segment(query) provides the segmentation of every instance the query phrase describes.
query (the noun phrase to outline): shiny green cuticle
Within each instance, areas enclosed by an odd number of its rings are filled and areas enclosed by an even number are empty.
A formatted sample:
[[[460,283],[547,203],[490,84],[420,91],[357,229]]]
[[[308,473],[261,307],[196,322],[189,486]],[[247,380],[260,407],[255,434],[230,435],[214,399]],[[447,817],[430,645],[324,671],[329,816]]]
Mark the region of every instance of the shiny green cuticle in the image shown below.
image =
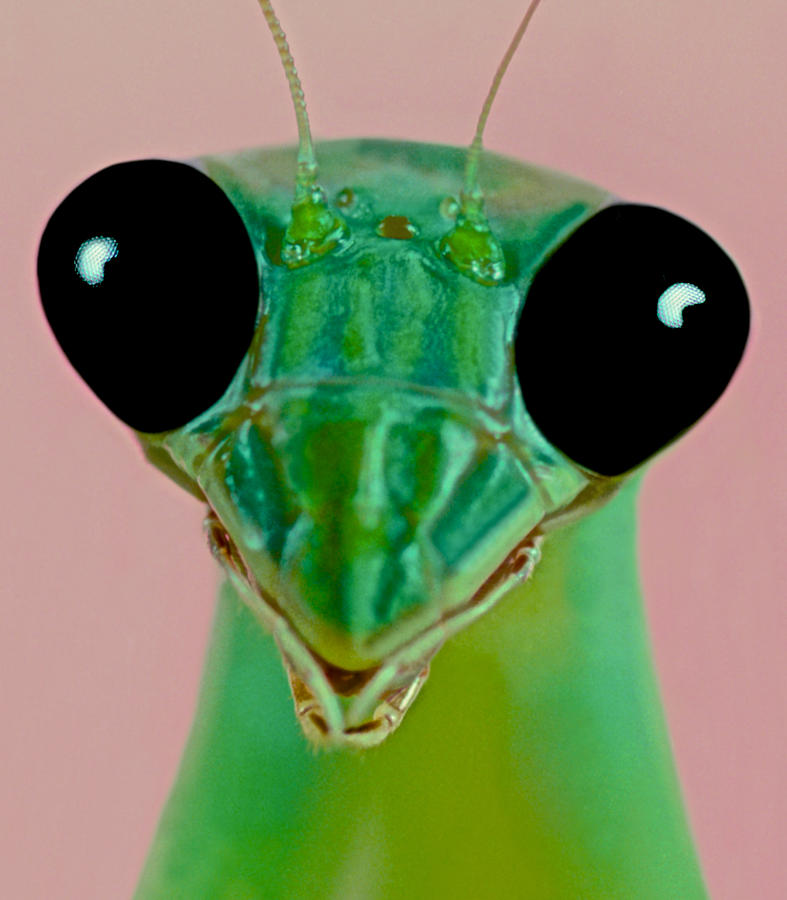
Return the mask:
[[[635,479],[601,479],[579,469],[544,439],[528,416],[514,377],[512,344],[528,285],[545,258],[571,231],[611,201],[605,190],[488,153],[479,160],[486,212],[471,221],[445,202],[462,182],[464,150],[395,141],[361,140],[318,144],[321,189],[292,205],[293,148],[202,158],[200,165],[227,193],[245,220],[260,260],[263,312],[245,361],[222,399],[192,423],[164,435],[139,435],[151,462],[210,505],[215,552],[227,567],[192,734],[135,898],[162,898],[360,898],[366,900],[609,898],[653,900],[706,897],[684,812],[648,648],[635,563]],[[525,538],[562,515],[566,522],[543,539],[543,558],[528,581],[504,580],[497,595],[483,593]],[[422,682],[432,672],[414,703],[403,691]],[[352,229],[323,198],[333,197]]]
[[[338,214],[327,205],[323,191],[315,187],[296,199],[292,207],[290,220],[286,228],[281,253],[282,260],[289,268],[296,268],[310,263],[335,249],[348,235],[347,226]]]

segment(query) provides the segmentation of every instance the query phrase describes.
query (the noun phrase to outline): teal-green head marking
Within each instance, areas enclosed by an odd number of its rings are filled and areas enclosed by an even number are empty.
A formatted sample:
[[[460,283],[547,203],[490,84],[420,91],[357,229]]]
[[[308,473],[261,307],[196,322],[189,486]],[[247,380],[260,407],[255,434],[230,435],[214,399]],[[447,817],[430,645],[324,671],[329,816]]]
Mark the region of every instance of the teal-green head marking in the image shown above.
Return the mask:
[[[321,180],[326,198],[346,224],[332,249],[294,267],[284,257],[291,203],[292,148],[201,159],[202,169],[223,188],[241,214],[254,245],[261,273],[261,313],[252,344],[228,391],[210,409],[184,427],[158,436],[140,435],[152,459],[208,501],[213,545],[248,601],[278,638],[297,697],[310,696],[302,722],[311,734],[352,730],[373,741],[371,721],[383,735],[397,702],[384,699],[423,681],[430,657],[451,632],[470,619],[533,564],[543,524],[588,487],[591,477],[570,464],[541,437],[524,410],[514,371],[513,336],[531,274],[560,239],[609,200],[604,191],[490,154],[482,160],[490,220],[505,259],[506,277],[491,285],[469,277],[447,258],[440,241],[454,226],[451,194],[461,178],[464,150],[412,143],[366,140],[320,144]],[[370,682],[377,694],[357,701]],[[336,697],[326,698],[320,671]],[[340,690],[350,683],[350,701]]]

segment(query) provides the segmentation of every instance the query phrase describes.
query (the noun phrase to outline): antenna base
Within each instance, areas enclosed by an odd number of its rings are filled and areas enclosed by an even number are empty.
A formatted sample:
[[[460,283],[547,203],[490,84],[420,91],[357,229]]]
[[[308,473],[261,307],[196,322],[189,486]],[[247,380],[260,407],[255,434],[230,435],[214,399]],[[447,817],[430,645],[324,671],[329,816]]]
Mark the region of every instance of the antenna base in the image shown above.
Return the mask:
[[[462,210],[457,218],[456,226],[438,242],[438,252],[452,263],[460,272],[481,284],[488,286],[494,286],[502,282],[505,276],[505,261],[502,248],[498,240],[492,232],[482,209],[480,193],[472,197],[462,196]]]
[[[282,260],[288,268],[299,268],[332,251],[346,239],[349,233],[348,227],[342,218],[327,204],[323,190],[317,186],[313,186],[307,191],[298,191],[291,212],[291,219],[286,229],[281,254]]]

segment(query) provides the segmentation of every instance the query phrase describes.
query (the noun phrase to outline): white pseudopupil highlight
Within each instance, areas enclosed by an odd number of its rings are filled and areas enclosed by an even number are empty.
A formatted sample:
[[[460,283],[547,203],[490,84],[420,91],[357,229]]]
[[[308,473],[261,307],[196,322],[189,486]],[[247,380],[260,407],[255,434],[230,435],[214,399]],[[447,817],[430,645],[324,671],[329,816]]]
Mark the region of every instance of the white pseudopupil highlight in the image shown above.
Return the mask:
[[[707,299],[705,294],[698,286],[688,283],[675,283],[666,289],[660,296],[657,303],[657,317],[665,325],[671,328],[682,328],[683,321],[682,317],[683,309],[687,306],[703,303]]]
[[[88,284],[92,286],[100,284],[104,278],[104,268],[107,263],[118,255],[118,242],[111,237],[97,236],[84,241],[80,246],[77,252],[74,264],[77,274]]]

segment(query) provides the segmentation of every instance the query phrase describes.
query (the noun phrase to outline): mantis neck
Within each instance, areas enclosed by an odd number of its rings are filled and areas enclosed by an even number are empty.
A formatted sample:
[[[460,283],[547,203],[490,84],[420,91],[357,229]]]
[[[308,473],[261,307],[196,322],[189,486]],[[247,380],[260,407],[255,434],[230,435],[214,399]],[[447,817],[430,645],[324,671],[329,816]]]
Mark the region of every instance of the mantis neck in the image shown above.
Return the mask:
[[[275,646],[228,586],[223,587],[196,717],[177,780],[166,807],[136,895],[137,900],[156,898],[362,898],[619,898],[706,898],[686,821],[648,648],[635,564],[634,485],[629,485],[599,512],[546,538],[543,559],[530,582],[513,592],[484,619],[450,641],[436,656],[427,684],[399,730],[380,747],[359,754],[314,752],[304,741],[294,717],[286,679]]]

